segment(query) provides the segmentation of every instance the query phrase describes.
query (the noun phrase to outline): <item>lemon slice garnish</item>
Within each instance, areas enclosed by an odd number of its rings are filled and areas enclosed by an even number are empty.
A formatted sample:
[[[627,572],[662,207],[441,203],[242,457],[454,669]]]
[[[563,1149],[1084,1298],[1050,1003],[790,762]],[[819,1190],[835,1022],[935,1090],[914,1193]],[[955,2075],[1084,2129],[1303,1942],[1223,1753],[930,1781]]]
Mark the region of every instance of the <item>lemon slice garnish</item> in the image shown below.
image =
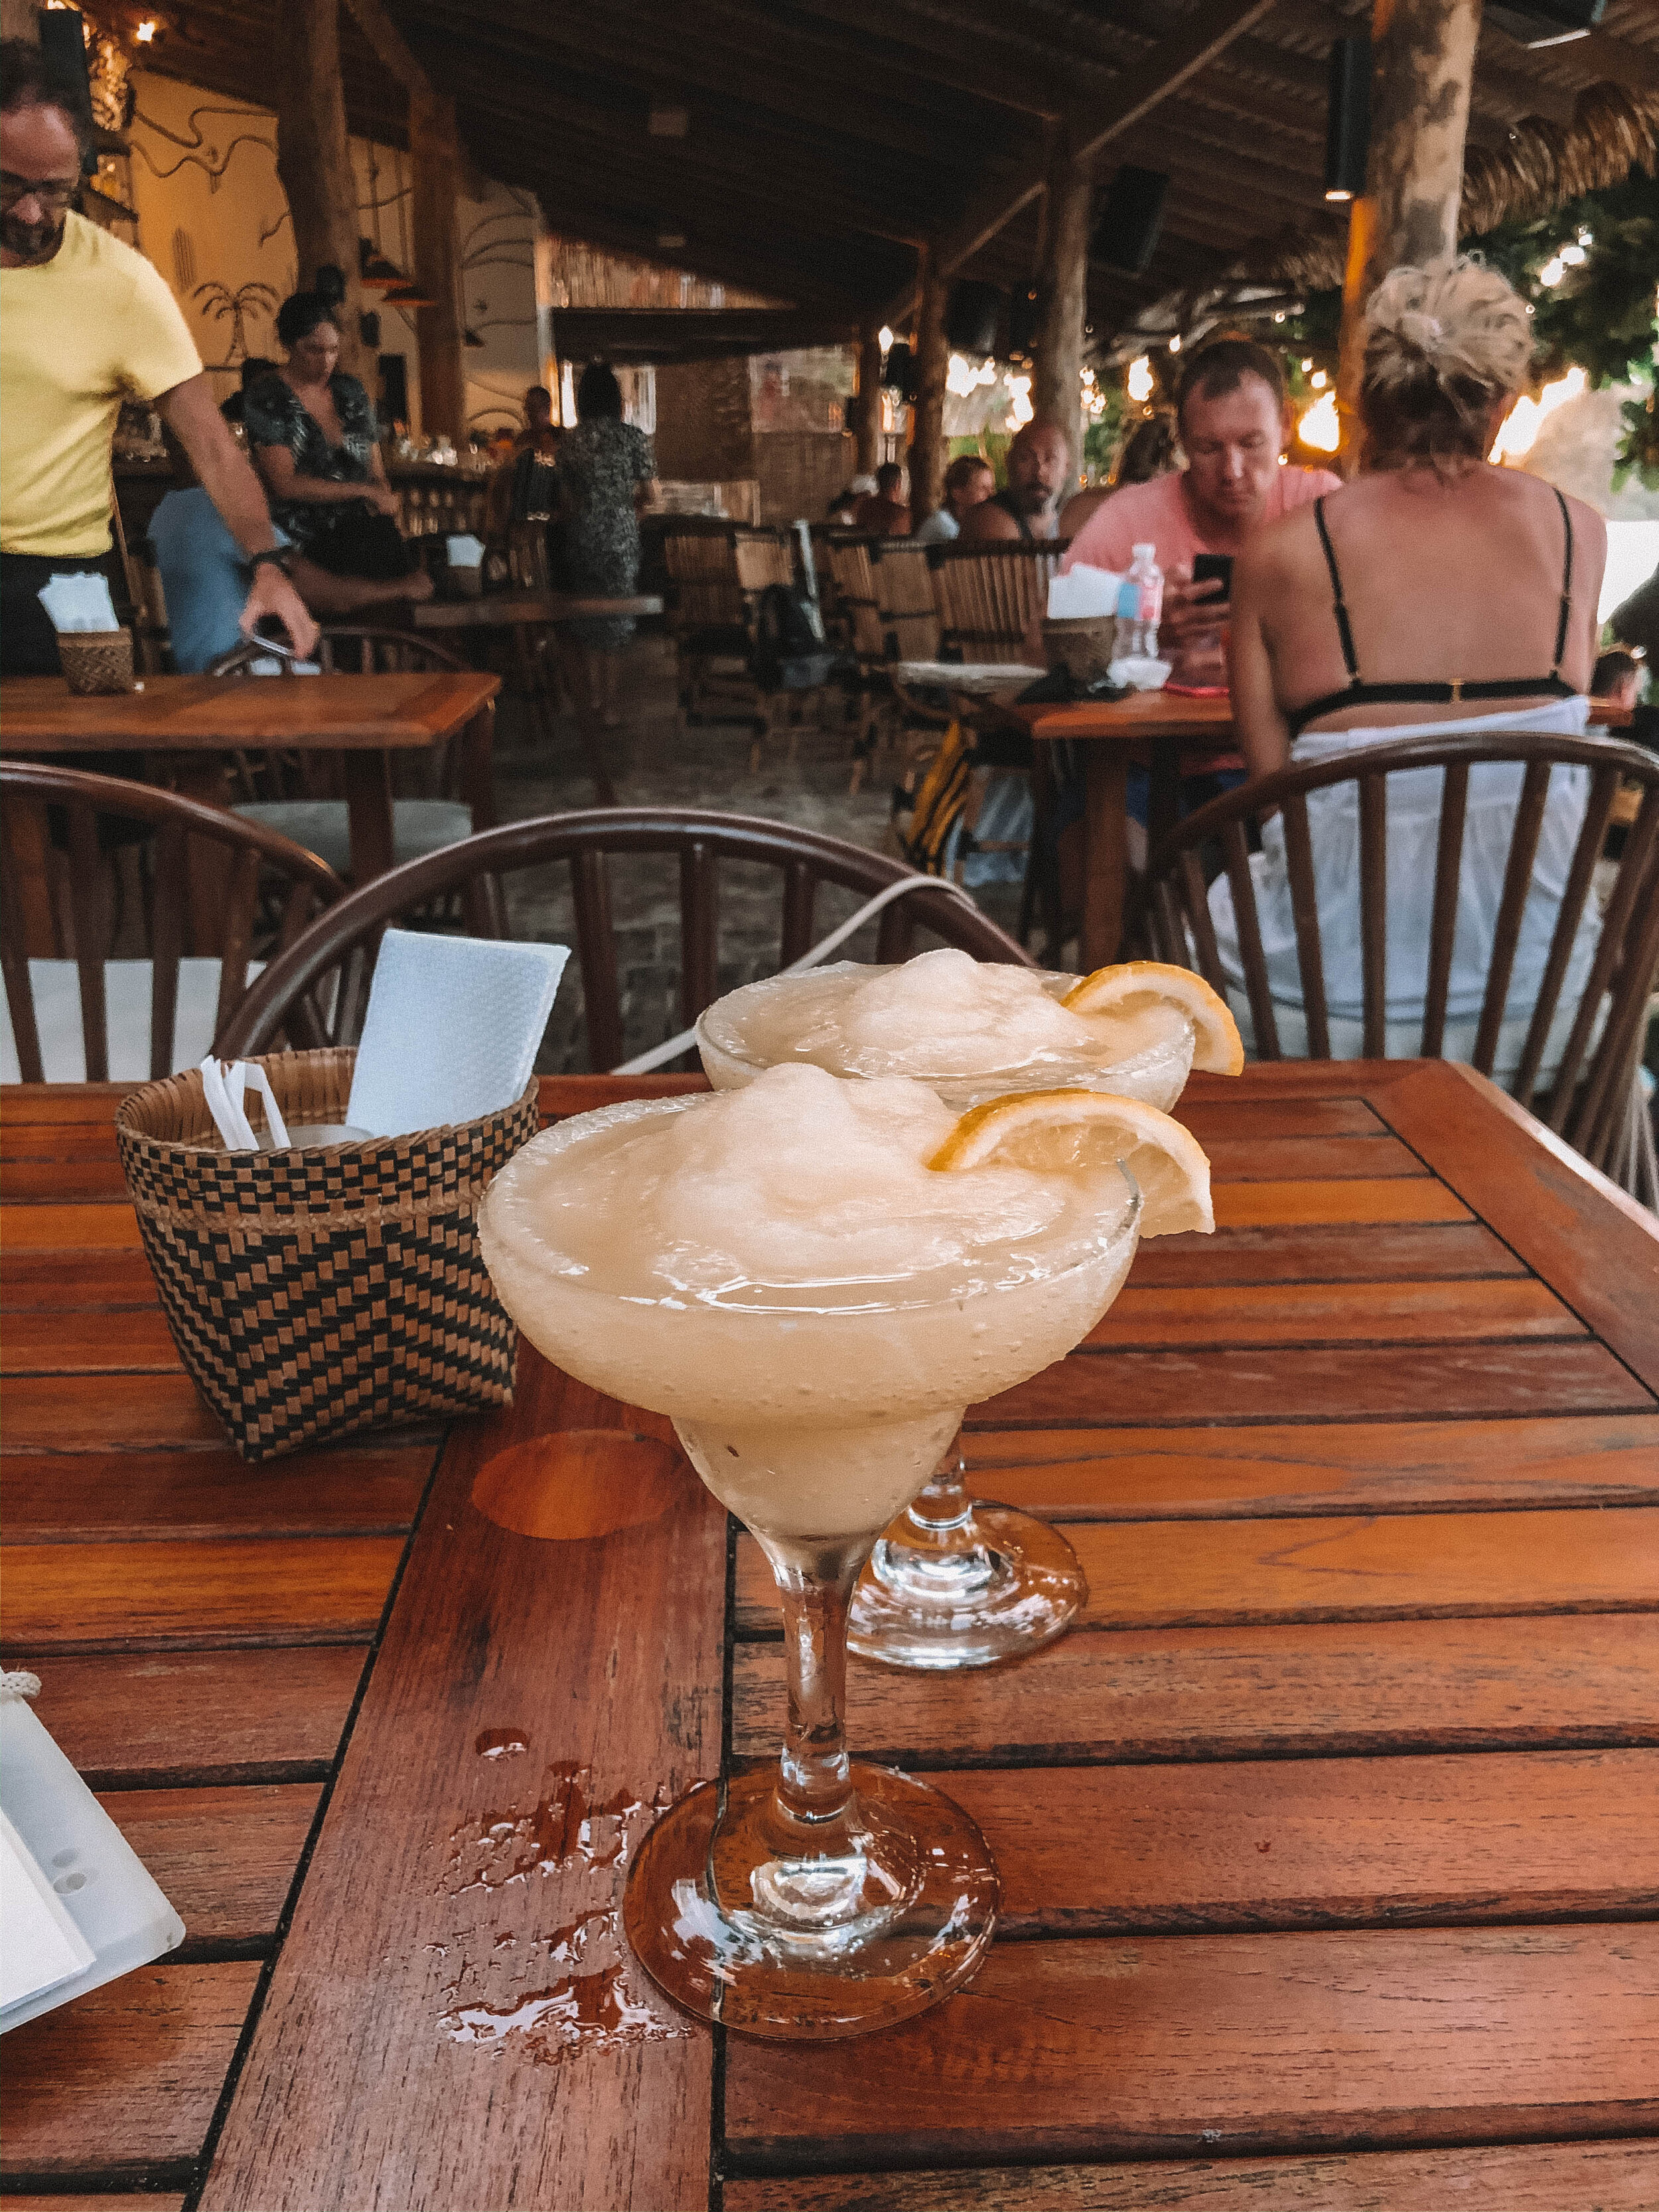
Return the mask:
[[[1142,1193],[1141,1237],[1214,1230],[1207,1157],[1191,1133],[1171,1117],[1141,1102],[1079,1087],[1001,1097],[965,1112],[927,1166],[938,1171],[957,1171],[990,1165],[1015,1166],[1042,1173],[1068,1173],[1121,1163]]]

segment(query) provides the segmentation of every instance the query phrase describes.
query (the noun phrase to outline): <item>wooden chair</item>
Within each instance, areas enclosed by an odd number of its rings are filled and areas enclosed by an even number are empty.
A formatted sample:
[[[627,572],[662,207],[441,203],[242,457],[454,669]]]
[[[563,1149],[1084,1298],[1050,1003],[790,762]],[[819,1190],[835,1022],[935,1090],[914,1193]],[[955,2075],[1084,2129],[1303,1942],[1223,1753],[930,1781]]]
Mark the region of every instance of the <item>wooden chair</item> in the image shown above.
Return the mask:
[[[291,946],[317,908],[331,903],[343,889],[335,872],[314,854],[265,827],[168,791],[99,775],[8,761],[0,763],[5,865],[0,871],[0,956],[19,1079],[26,1082],[152,1079],[199,1061],[244,996],[251,960]],[[143,957],[118,961],[123,1004],[111,1004],[105,966],[127,941],[143,945]],[[149,995],[148,1050],[134,1013],[141,985]],[[140,825],[142,842],[112,844],[113,825]],[[79,1042],[84,1068],[72,1065]]]
[[[270,751],[235,757],[243,793],[234,811],[319,855],[343,878],[350,873],[349,810],[330,771],[337,763],[317,757]],[[472,834],[472,810],[460,797],[465,732],[438,747],[391,765],[401,785],[393,801],[393,848],[397,861],[415,859]],[[316,658],[325,673],[361,674],[464,672],[469,665],[453,651],[419,635],[372,625],[341,623],[323,629]]]
[[[663,532],[663,556],[672,593],[668,624],[675,647],[679,708],[683,718],[702,714],[712,674],[732,663],[745,664],[748,650],[748,606],[736,573],[736,526],[726,520],[700,517],[673,518]]]
[[[971,664],[1027,662],[1030,652],[1025,638],[1031,623],[1046,612],[1048,584],[1058,572],[1069,540],[1054,540],[1031,544],[1023,542],[954,543],[927,549],[938,617],[940,653]]]
[[[872,541],[872,566],[884,647],[889,660],[932,660],[940,656],[940,624],[935,599],[929,556],[933,548],[900,538]]]
[[[815,911],[819,886],[828,883],[866,898],[911,872],[889,858],[844,842],[761,818],[665,808],[568,812],[507,824],[385,875],[341,901],[265,972],[228,1027],[229,1048],[240,1054],[264,1050],[301,1015],[301,1042],[325,1042],[312,1033],[312,1007],[327,998],[327,978],[338,976],[328,1042],[348,1042],[359,1034],[376,946],[385,927],[443,896],[459,894],[471,934],[502,938],[509,933],[500,878],[557,861],[569,866],[591,1065],[603,1070],[623,1056],[623,1023],[607,864],[613,854],[659,854],[677,867],[682,923],[681,1009],[688,1024],[719,995],[720,877],[723,863],[759,864],[778,872],[781,906],[779,965],[795,960],[816,941]],[[919,929],[983,960],[1030,965],[1026,954],[987,917],[942,888],[921,890],[888,905],[877,921],[877,960],[891,963],[908,957]]]
[[[1207,804],[1184,820],[1152,854],[1138,906],[1157,957],[1196,969],[1248,1013],[1258,1058],[1285,1057],[1281,1030],[1311,1059],[1408,1054],[1462,1059],[1498,1079],[1597,1167],[1616,1159],[1627,1132],[1632,1079],[1659,962],[1659,757],[1626,744],[1549,733],[1486,732],[1390,742],[1291,767]],[[1472,771],[1501,763],[1522,769],[1480,1007],[1471,1041],[1448,1016]],[[1589,797],[1515,1066],[1498,1065],[1514,972],[1554,768],[1588,769]],[[1358,898],[1364,1009],[1357,1026],[1332,1014],[1325,989],[1326,945],[1335,908],[1320,908],[1316,866],[1319,818],[1309,799],[1348,783],[1358,787]],[[1443,771],[1432,882],[1389,884],[1389,781],[1421,769]],[[1297,1005],[1289,1006],[1282,966],[1274,998],[1249,855],[1251,838],[1277,811],[1293,918]],[[1385,998],[1389,922],[1406,896],[1428,902],[1429,936],[1422,1022],[1403,1038],[1388,1019]],[[1224,974],[1200,855],[1218,848],[1234,904],[1242,976]],[[1575,1007],[1563,1001],[1581,921],[1593,893],[1602,908],[1599,939]],[[1642,799],[1617,862],[1601,859],[1622,779],[1640,786]]]

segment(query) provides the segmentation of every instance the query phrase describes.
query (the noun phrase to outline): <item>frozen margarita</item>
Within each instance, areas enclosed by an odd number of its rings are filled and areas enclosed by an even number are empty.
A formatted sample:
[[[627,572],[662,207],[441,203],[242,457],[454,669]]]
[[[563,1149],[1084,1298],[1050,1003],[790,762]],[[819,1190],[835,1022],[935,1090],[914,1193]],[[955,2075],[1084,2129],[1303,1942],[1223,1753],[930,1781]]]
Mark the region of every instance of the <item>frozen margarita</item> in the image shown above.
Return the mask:
[[[1097,1087],[1169,1110],[1181,1093],[1194,1060],[1194,1030],[1191,1015],[1178,1001],[1151,992],[1093,1012],[1064,1003],[1080,979],[975,960],[960,951],[942,948],[888,968],[848,962],[763,981],[732,992],[706,1011],[697,1027],[705,1071],[717,1088],[734,1088],[769,1065],[806,1064],[846,1078],[908,1077],[927,1083],[958,1109],[1006,1092],[1077,1085]]]

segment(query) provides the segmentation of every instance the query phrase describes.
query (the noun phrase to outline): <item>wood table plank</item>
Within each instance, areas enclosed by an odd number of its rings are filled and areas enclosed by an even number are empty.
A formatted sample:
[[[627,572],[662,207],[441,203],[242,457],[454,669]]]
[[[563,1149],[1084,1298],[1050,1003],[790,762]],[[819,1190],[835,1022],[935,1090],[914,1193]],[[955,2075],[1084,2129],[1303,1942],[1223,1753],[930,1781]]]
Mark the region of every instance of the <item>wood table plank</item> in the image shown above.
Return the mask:
[[[1423,1177],[1430,1173],[1419,1156],[1393,1135],[1260,1134],[1224,1127],[1222,1115],[1201,1119],[1206,1132],[1200,1139],[1210,1158],[1212,1182],[1218,1185],[1291,1181]]]
[[[36,1203],[0,1205],[0,1244],[11,1250],[142,1249],[137,1215],[126,1202],[70,1204]]]
[[[1206,1146],[1214,1140],[1251,1139],[1271,1141],[1388,1135],[1388,1126],[1361,1096],[1261,1098],[1243,1093],[1235,1083],[1230,1095],[1188,1093],[1178,1103],[1173,1113]]]
[[[1528,1272],[1506,1245],[1480,1222],[1351,1225],[1341,1222],[1320,1225],[1218,1230],[1208,1235],[1188,1232],[1141,1243],[1133,1264],[1128,1285],[1135,1288],[1211,1287],[1232,1283],[1439,1281],[1485,1277],[1522,1277]]]
[[[941,1773],[934,1778],[981,1826],[1003,1877],[999,1935],[1018,1936],[1565,1918],[1638,1917],[1659,1906],[1659,1751],[1288,1760]]]
[[[408,1529],[436,1455],[431,1443],[399,1444],[389,1438],[304,1450],[251,1468],[230,1449],[58,1452],[0,1455],[0,1506],[9,1541],[128,1540],[162,1533],[169,1536],[389,1533]]]
[[[1291,2157],[1149,2161],[1115,2166],[1091,2165],[730,2179],[724,2185],[724,2212],[1441,2212],[1454,2205],[1462,2212],[1651,2212],[1659,2197],[1659,2142],[1650,2139],[1486,2145],[1460,2148]]]
[[[1376,1345],[1586,1336],[1584,1324],[1543,1283],[1532,1279],[1207,1285],[1161,1289],[1129,1283],[1085,1342],[1091,1348],[1354,1343]],[[64,1326],[65,1351],[96,1334]],[[84,1340],[84,1364],[94,1364],[96,1344]]]
[[[159,1304],[127,1310],[115,1324],[107,1312],[98,1309],[13,1313],[0,1333],[0,1375],[181,1372],[181,1362]]]
[[[17,1252],[0,1249],[0,1312],[22,1312],[37,1307],[52,1312],[91,1306],[154,1306],[158,1303],[155,1282],[144,1254],[137,1249]]]
[[[0,2173],[31,2181],[94,2172],[107,2185],[153,2178],[177,2187],[202,2148],[261,1970],[255,1961],[143,1967],[12,2032],[6,2037],[7,2119]]]
[[[1000,1944],[967,1990],[879,2038],[802,2049],[732,2037],[726,2050],[726,2119],[728,2144],[744,2161],[849,2165],[1135,2153],[1159,2154],[1407,2142],[1422,2136],[1481,2141],[1524,2135],[1606,2134],[1659,2128],[1659,1926],[1638,1923],[1580,1927],[1232,1936]]]
[[[225,1430],[184,1373],[96,1378],[42,1376],[8,1378],[5,1393],[7,1449],[17,1452],[50,1452],[106,1449],[122,1450],[195,1445],[224,1447]]]
[[[1656,1397],[1601,1342],[1489,1342],[1414,1347],[1407,1357],[1388,1346],[1267,1347],[1256,1351],[1194,1346],[1184,1351],[1080,1352],[969,1412],[970,1425],[1075,1425],[1158,1422],[1311,1419],[1614,1413],[1650,1410]]]
[[[361,1644],[115,1656],[56,1656],[37,1668],[43,1685],[34,1709],[66,1755],[94,1789],[319,1779],[335,1756],[368,1655]],[[4,1662],[9,1668],[31,1662],[33,1653],[11,1647]]]
[[[7,2212],[181,2212],[186,2198],[179,2192],[148,2192],[132,2195],[53,2194],[50,2196],[8,2192]]]
[[[73,1161],[51,1158],[20,1157],[8,1150],[0,1155],[0,1192],[8,1204],[36,1200],[53,1202],[120,1200],[126,1197],[125,1180],[118,1159],[90,1157]]]
[[[930,1677],[855,1662],[849,1673],[848,1734],[854,1754],[920,1768],[1433,1751],[1623,1747],[1659,1744],[1659,1619],[1646,1615],[1545,1617],[1073,1633],[1017,1667],[990,1674]],[[741,1644],[733,1653],[732,1753],[763,1757],[782,1740],[783,1692],[778,1643]]]
[[[1466,1221],[1474,1218],[1473,1211],[1436,1178],[1403,1176],[1382,1179],[1304,1179],[1218,1183],[1212,1193],[1215,1220],[1218,1228],[1248,1228],[1279,1225],[1356,1224]]]
[[[173,1540],[11,1546],[7,1553],[6,1633],[9,1640],[44,1654],[52,1649],[164,1642],[183,1648],[250,1642],[338,1642],[374,1633],[404,1550],[404,1536]]]
[[[1629,1416],[1488,1420],[1264,1425],[1237,1428],[968,1430],[963,1445],[975,1493],[1048,1516],[1111,1520],[1527,1506],[1659,1503],[1659,1413]]]
[[[1087,1523],[1066,1529],[1090,1586],[1077,1629],[1243,1625],[1272,1621],[1364,1620],[1650,1609],[1659,1599],[1659,1507],[1614,1510],[1244,1520]],[[757,1544],[745,1534],[738,1547],[737,1621],[741,1629],[773,1629],[778,1620],[771,1574]]]
[[[125,1790],[106,1793],[100,1801],[185,1923],[188,1945],[270,1943],[319,1800],[317,1784],[264,1784],[245,1786]]]
[[[209,2212],[310,2212],[362,2203],[367,2176],[382,2204],[699,2207],[707,2202],[713,2039],[670,2011],[624,1955],[615,1919],[626,1853],[651,1806],[714,1771],[719,1758],[725,1518],[685,1465],[656,1519],[581,1541],[526,1539],[493,1525],[469,1503],[475,1476],[496,1454],[558,1427],[638,1429],[641,1419],[569,1384],[526,1350],[514,1409],[459,1431],[440,1468],[201,2201]],[[611,1818],[609,1841],[582,1843],[571,1790]],[[592,2024],[566,2052],[556,2008],[561,1990]],[[509,1729],[529,1747],[518,1757],[485,1756]],[[640,2009],[630,2023],[607,2027],[623,1993]],[[374,1838],[374,1880],[364,1881],[364,1838]],[[572,1942],[584,1945],[585,1967],[568,1964]]]

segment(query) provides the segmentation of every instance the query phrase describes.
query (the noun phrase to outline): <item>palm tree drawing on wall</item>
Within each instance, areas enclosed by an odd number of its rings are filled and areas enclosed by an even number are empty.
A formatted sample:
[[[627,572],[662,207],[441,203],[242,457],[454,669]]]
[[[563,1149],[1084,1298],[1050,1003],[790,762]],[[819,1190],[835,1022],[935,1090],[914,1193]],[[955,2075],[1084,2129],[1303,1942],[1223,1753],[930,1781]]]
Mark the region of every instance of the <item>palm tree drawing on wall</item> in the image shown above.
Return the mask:
[[[216,279],[197,285],[191,295],[194,301],[205,302],[203,312],[221,323],[228,318],[231,326],[228,352],[224,362],[213,365],[223,368],[234,368],[251,353],[246,333],[246,319],[252,312],[272,317],[279,301],[276,289],[262,282],[250,281],[233,291]]]

